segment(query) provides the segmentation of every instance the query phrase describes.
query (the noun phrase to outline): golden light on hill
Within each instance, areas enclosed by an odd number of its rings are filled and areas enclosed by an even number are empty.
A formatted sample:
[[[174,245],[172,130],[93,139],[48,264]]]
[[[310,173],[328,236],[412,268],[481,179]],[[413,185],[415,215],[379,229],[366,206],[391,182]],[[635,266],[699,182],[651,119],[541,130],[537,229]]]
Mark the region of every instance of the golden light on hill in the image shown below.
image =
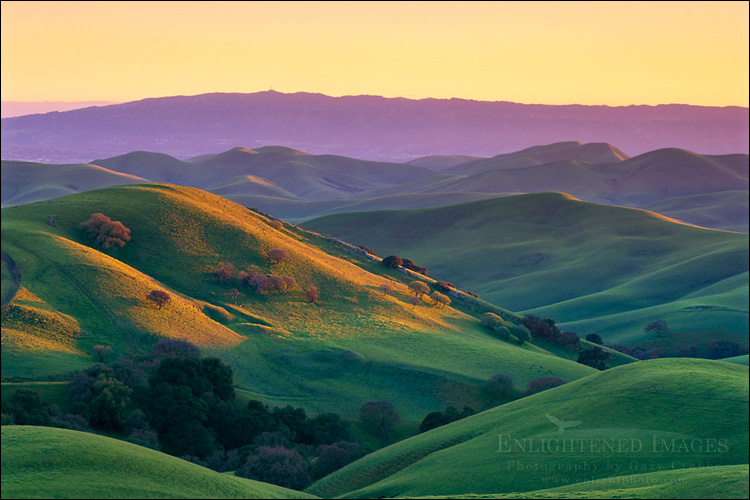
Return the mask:
[[[123,101],[159,96],[216,92],[254,92],[271,88],[284,92],[308,91],[335,95],[371,94],[416,98],[463,98],[550,104],[606,104],[611,105],[681,103],[701,105],[748,105],[748,2],[22,2],[2,2],[2,99],[24,101],[101,99]]]

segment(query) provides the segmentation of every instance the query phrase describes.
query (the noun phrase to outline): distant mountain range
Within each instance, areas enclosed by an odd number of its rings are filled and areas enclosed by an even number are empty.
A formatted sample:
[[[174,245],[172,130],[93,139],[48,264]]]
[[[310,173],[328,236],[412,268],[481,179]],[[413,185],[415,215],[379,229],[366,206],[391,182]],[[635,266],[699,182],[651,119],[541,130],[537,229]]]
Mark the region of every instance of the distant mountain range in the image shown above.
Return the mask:
[[[493,156],[542,144],[569,141],[616,143],[630,157],[665,147],[675,147],[712,155],[748,152],[748,107],[704,107],[678,104],[616,107],[602,106],[525,104],[454,99],[412,99],[371,96],[332,97],[313,93],[283,93],[268,91],[248,94],[224,93],[154,98],[120,104],[2,119],[2,155],[4,159],[69,163],[89,162],[92,158],[109,157],[140,150],[165,153],[183,159],[199,155],[219,153],[239,144],[252,148],[270,144],[280,144],[317,154],[334,154],[373,160],[402,162],[429,155]]]
[[[246,206],[255,208],[292,222],[299,222],[319,216],[342,212],[435,207],[521,193],[564,192],[586,201],[644,208],[690,223],[717,229],[748,232],[748,155],[702,155],[677,148],[666,148],[631,157],[608,143],[563,142],[534,147],[489,158],[432,155],[404,163],[379,162],[334,155],[314,155],[283,146],[266,146],[254,149],[238,147],[215,155],[206,155],[184,160],[162,153],[139,151],[79,164],[49,164],[3,160],[2,165],[2,205],[18,205],[113,185],[158,182],[201,188]]]
[[[1,106],[1,118],[22,116],[32,114],[66,111],[94,106],[102,106],[106,105],[117,104],[116,102],[108,101],[80,101],[76,102],[66,101],[41,101],[35,102],[13,101],[2,101]]]

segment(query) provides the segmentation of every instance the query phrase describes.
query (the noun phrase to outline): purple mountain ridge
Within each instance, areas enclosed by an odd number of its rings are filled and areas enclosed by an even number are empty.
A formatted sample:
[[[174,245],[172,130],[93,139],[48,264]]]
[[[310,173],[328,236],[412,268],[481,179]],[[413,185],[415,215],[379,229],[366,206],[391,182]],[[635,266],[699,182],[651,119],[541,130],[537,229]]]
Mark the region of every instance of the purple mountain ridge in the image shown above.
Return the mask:
[[[710,107],[675,104],[614,107],[606,106],[522,104],[500,101],[480,101],[461,99],[425,99],[387,98],[367,95],[335,97],[312,93],[283,93],[268,91],[255,93],[218,93],[145,99],[126,103],[2,119],[2,159],[36,161],[83,162],[139,150],[165,153],[183,159],[204,154],[217,153],[239,146],[253,149],[266,145],[282,145],[315,154],[336,154],[370,160],[403,162],[427,155],[469,155],[487,157],[516,151],[536,145],[568,141],[611,143],[630,156],[668,147],[685,149],[703,154],[748,154],[749,113],[746,107]]]

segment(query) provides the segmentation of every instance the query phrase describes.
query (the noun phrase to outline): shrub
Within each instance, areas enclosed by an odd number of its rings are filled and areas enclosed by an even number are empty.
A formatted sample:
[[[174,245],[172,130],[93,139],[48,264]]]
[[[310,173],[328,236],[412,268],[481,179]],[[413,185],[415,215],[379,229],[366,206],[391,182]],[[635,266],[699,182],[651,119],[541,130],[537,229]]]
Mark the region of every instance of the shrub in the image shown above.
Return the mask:
[[[389,295],[393,294],[394,290],[393,286],[388,283],[384,283],[379,286],[379,287],[383,292],[384,294]]]
[[[363,446],[358,443],[350,442],[337,442],[333,444],[320,446],[318,452],[318,457],[314,467],[316,479],[323,477],[341,468],[355,460],[364,456],[367,452]]]
[[[268,256],[269,260],[276,264],[280,264],[289,260],[289,256],[285,249],[280,248],[276,248],[269,251]]]
[[[298,452],[281,447],[263,447],[259,448],[257,452],[249,457],[246,462],[237,469],[236,475],[242,477],[273,484],[288,488],[300,490],[309,485],[313,481],[308,464]]]
[[[531,342],[532,339],[529,330],[525,327],[521,325],[514,325],[511,327],[509,327],[509,333],[515,336],[520,346],[525,342]]]
[[[403,257],[402,262],[403,267],[426,276],[429,274],[427,268],[418,265],[409,259]]]
[[[481,324],[486,327],[494,330],[506,324],[506,322],[498,315],[490,312],[486,312],[482,317]]]
[[[283,224],[280,220],[276,219],[272,219],[267,222],[269,226],[277,230],[279,230],[283,228]]]
[[[446,292],[457,289],[456,288],[456,286],[452,283],[444,281],[438,281],[435,285],[436,288],[441,291]]]
[[[450,406],[443,412],[437,411],[429,414],[425,417],[420,425],[419,432],[422,433],[472,415],[476,413],[474,409],[467,406],[466,405],[460,413],[455,407]]]
[[[518,395],[514,388],[512,378],[504,373],[499,372],[485,381],[481,387],[481,391],[487,401],[487,406],[490,407],[515,399]]]
[[[161,290],[157,289],[150,291],[146,298],[150,301],[157,305],[159,309],[168,304],[171,300],[171,296],[168,292]]]
[[[94,238],[95,242],[108,249],[113,245],[117,245],[123,247],[131,238],[130,234],[131,230],[118,221],[113,221],[108,217],[101,213],[94,213],[88,220],[80,224],[79,227],[87,237]]]
[[[384,258],[381,263],[385,266],[391,268],[400,268],[403,264],[403,260],[397,255],[391,255]]]

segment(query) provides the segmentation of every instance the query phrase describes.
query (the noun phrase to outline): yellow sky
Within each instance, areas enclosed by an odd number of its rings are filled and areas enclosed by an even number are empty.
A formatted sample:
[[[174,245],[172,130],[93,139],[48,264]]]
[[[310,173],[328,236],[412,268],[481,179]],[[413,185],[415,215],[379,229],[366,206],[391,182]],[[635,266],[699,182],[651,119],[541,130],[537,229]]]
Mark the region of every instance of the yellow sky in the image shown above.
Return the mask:
[[[749,47],[748,2],[192,2],[38,2],[2,1],[1,80],[2,100],[35,101],[128,101],[142,98],[220,92],[255,92],[271,88],[283,92],[307,91],[336,96],[364,94],[417,98],[436,97],[551,104],[598,104],[617,105],[675,103],[718,106],[731,105],[748,106]]]

